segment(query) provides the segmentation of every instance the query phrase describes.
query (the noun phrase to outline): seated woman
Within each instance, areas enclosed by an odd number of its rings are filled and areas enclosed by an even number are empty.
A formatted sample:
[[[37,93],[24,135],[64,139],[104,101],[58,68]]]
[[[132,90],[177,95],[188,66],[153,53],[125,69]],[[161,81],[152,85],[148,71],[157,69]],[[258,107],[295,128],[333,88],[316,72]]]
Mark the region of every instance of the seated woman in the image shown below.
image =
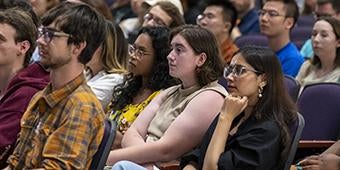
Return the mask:
[[[87,79],[87,83],[95,94],[101,103],[104,110],[112,99],[113,88],[117,85],[122,83],[124,79],[124,75],[128,72],[126,71],[127,59],[127,43],[121,30],[118,25],[114,25],[112,22],[107,20],[106,23],[106,38],[99,48],[95,52],[91,60],[87,63],[87,67],[85,73]]]
[[[141,29],[134,44],[129,46],[129,53],[131,57],[129,60],[129,70],[132,74],[128,75],[127,79],[124,83],[114,87],[113,98],[108,110],[111,119],[115,119],[117,121],[118,125],[115,141],[112,148],[120,148],[121,144],[122,136],[139,114],[159,92],[161,89],[165,89],[178,83],[177,81],[169,75],[169,68],[166,57],[170,50],[169,44],[169,30],[164,27],[149,27],[151,28],[146,27]]]
[[[228,90],[229,94],[225,99],[224,104],[219,115],[213,122],[208,130],[200,148],[185,156],[181,161],[181,165],[185,170],[194,169],[203,169],[207,170],[222,169],[234,170],[239,169],[256,169],[260,170],[279,169],[283,169],[284,162],[287,158],[290,144],[290,130],[288,126],[295,120],[297,116],[295,107],[284,87],[283,79],[283,75],[280,64],[275,54],[269,49],[261,47],[251,46],[242,47],[233,57],[230,65],[225,68],[224,75],[228,82]]]
[[[181,84],[161,91],[141,113],[125,134],[122,143],[123,149],[114,150],[110,152],[107,164],[114,165],[113,169],[119,169],[127,164],[134,166],[127,169],[134,169],[138,168],[145,169],[144,166],[160,162],[173,160],[190,151],[201,141],[205,132],[214,118],[218,113],[222,106],[224,98],[227,93],[223,87],[217,83],[217,79],[221,74],[223,68],[220,61],[218,48],[216,40],[213,34],[205,29],[196,26],[186,25],[174,29],[170,36],[172,49],[168,57],[170,75],[181,80]],[[120,162],[116,164],[120,160],[129,160],[133,162]]]
[[[302,87],[306,85],[315,83],[324,82],[333,82],[340,83],[340,21],[334,18],[330,17],[325,17],[323,18],[319,18],[314,25],[312,33],[312,45],[314,52],[314,57],[310,60],[305,61],[300,70],[296,78],[298,80]]]

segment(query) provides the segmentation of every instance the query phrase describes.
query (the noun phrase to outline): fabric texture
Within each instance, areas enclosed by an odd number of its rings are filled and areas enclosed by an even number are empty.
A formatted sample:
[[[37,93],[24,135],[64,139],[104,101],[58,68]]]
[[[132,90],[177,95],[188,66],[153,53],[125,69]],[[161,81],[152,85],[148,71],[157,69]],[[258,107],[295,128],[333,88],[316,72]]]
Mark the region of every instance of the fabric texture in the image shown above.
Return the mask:
[[[222,43],[220,47],[221,55],[222,56],[224,61],[228,64],[229,64],[235,52],[237,52],[239,48],[234,43],[231,39],[228,39],[226,40]]]
[[[112,120],[116,120],[117,122],[117,130],[124,134],[126,131],[135,120],[143,109],[150,103],[152,99],[158,95],[160,91],[155,91],[145,100],[143,102],[136,104],[130,104],[126,105],[122,110],[113,111],[113,109],[110,114],[110,119]]]
[[[259,18],[257,13],[255,9],[256,8],[253,8],[244,16],[238,25],[238,27],[240,31],[242,34],[242,36],[250,34],[256,34],[260,33],[259,22]]]
[[[164,102],[160,107],[156,113],[148,128],[147,132],[148,136],[146,140],[148,142],[156,141],[160,139],[171,124],[181,112],[185,109],[189,102],[199,94],[204,91],[211,90],[215,91],[219,93],[224,97],[227,93],[225,89],[215,81],[203,87],[195,86],[186,89],[182,89],[180,84],[169,88],[171,88],[168,93],[168,96]]]
[[[96,97],[86,83],[85,76],[81,74],[60,89],[53,91],[50,83],[43,91],[37,93],[32,99],[21,121],[21,130],[18,143],[13,153],[7,161],[12,169],[32,169],[36,168],[53,169],[88,169],[92,160],[93,155],[95,154],[102,139],[104,131],[104,115],[99,102]]]
[[[260,121],[256,120],[253,115],[238,127],[238,131],[233,135],[228,137],[224,152],[220,156],[218,162],[218,169],[222,170],[226,169],[231,170],[263,170],[280,169],[278,166],[278,160],[280,160],[280,129],[274,120],[270,120]],[[199,148],[188,154],[182,158],[181,163],[182,167],[190,162],[194,162],[198,165],[198,169],[202,169],[204,161],[204,157],[217,124],[219,115],[217,116],[209,128]],[[239,122],[243,114],[241,114],[233,121],[232,126],[233,128]]]
[[[124,76],[123,74],[113,73],[108,73],[104,71],[100,71],[95,75],[91,75],[90,72],[85,72],[88,86],[89,86],[97,97],[101,104],[104,111],[112,98],[113,90],[116,85],[121,84],[124,80]]]
[[[301,66],[304,61],[303,57],[302,57],[297,48],[292,42],[290,42],[282,48],[278,51],[277,50],[276,54],[278,57],[282,67],[283,73],[290,76],[295,77],[299,71],[299,70]]]
[[[339,66],[337,67],[331,72],[321,77],[316,76],[316,72],[318,68],[314,65],[312,64],[310,60],[308,60],[304,62],[304,63],[301,67],[301,68],[296,78],[300,84],[301,85],[301,89],[299,90],[302,90],[305,85],[323,82],[331,82],[340,83],[340,68]]]
[[[9,155],[12,153],[17,136],[20,130],[20,120],[34,94],[45,87],[49,81],[49,73],[38,63],[34,63],[19,71],[10,81],[5,91],[3,96],[0,100],[0,169],[4,168],[7,164],[6,161]]]

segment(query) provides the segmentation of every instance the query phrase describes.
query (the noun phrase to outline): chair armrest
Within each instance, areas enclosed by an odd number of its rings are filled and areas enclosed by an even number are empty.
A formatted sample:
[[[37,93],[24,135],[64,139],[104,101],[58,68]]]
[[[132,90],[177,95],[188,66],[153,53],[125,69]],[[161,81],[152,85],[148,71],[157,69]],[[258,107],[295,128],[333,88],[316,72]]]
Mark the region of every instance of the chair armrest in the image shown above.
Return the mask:
[[[180,162],[177,160],[172,160],[174,161],[164,162],[157,164],[157,166],[158,166],[160,170],[180,170]]]
[[[298,148],[308,148],[306,149],[311,148],[327,148],[334,144],[337,141],[325,140],[300,140],[298,146]]]

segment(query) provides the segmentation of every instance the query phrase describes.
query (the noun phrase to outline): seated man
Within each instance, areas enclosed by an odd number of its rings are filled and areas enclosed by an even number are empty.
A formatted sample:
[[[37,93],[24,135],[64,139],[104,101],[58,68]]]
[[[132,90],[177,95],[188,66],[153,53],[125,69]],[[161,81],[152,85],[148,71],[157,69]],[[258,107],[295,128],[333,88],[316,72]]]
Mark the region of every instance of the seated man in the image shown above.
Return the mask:
[[[86,83],[85,78],[83,74],[84,66],[91,58],[94,52],[104,40],[105,34],[105,19],[90,7],[82,4],[73,4],[68,2],[64,2],[51,10],[42,18],[42,25],[38,30],[38,39],[37,41],[42,64],[50,70],[51,83],[42,91],[38,92],[32,99],[28,107],[21,120],[21,128],[20,135],[15,150],[8,160],[9,165],[8,169],[33,169],[37,168],[50,169],[89,169],[92,158],[95,153],[102,139],[104,131],[104,114],[100,104],[96,97]]]
[[[297,74],[303,62],[304,61],[297,48],[290,40],[290,31],[294,26],[298,18],[298,8],[294,0],[267,0],[262,8],[259,13],[260,23],[260,27],[261,33],[267,36],[269,43],[269,47],[275,52],[278,57],[282,67],[284,74],[289,75],[295,77]]]
[[[18,9],[5,10],[0,12],[0,92],[0,169],[5,167],[8,156],[12,153],[17,136],[20,130],[20,120],[32,97],[36,92],[43,89],[49,81],[49,74],[37,63],[28,66],[33,51],[36,45],[36,38],[37,29],[29,13],[23,11]]]

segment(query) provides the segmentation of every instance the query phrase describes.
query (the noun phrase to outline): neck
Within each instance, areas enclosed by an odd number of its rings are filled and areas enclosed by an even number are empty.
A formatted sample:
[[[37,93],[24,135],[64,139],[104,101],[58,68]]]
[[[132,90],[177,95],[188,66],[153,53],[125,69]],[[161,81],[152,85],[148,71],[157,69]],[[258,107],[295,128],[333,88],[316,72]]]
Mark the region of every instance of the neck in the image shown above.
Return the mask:
[[[275,52],[276,52],[282,48],[290,42],[289,33],[289,32],[281,34],[274,36],[268,37],[268,44],[271,49]]]
[[[196,73],[195,76],[191,78],[187,78],[180,81],[182,81],[182,88],[184,89],[189,88],[198,84],[198,81],[196,77]]]
[[[83,73],[84,67],[84,65],[78,62],[72,62],[71,60],[71,62],[60,67],[56,69],[51,69],[50,76],[51,77],[52,91],[59,89],[63,87],[68,83],[74,79],[78,76]]]
[[[0,67],[0,96],[3,95],[3,94],[11,80],[15,75],[19,71],[23,68],[22,64],[21,66],[9,65],[11,66],[6,66]]]
[[[223,42],[227,40],[228,38],[229,40],[229,33],[225,33],[221,35],[216,35],[217,42],[220,48],[222,46]]]
[[[94,76],[99,73],[99,72],[103,70],[103,67],[100,65],[92,65],[87,67],[91,68],[90,69],[92,74],[92,76]]]

